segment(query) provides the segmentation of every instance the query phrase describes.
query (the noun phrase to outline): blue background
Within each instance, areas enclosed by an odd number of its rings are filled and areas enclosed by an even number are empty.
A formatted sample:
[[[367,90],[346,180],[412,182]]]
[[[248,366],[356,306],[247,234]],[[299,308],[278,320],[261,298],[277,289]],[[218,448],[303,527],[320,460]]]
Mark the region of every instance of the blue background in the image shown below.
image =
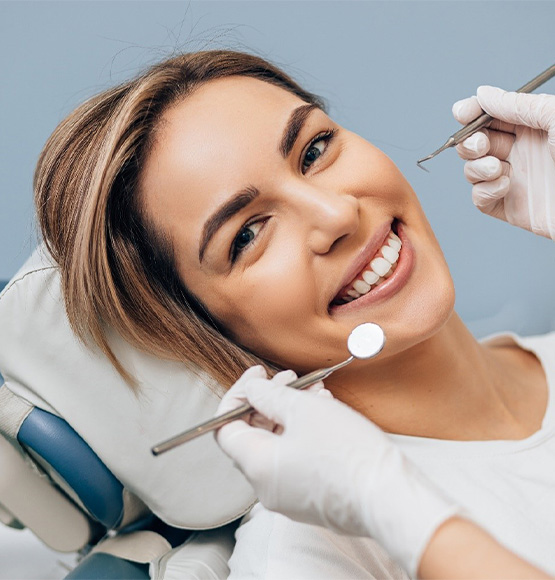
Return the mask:
[[[416,160],[436,149],[459,127],[450,114],[452,102],[473,94],[479,84],[490,84],[513,90],[555,62],[555,2],[313,2],[122,2],[0,2],[0,10],[0,254],[0,280],[12,276],[36,244],[32,194],[32,172],[43,143],[62,118],[87,97],[133,75],[138,70],[177,51],[210,48],[248,49],[282,66],[303,85],[327,99],[333,119],[381,147],[400,167],[418,194],[448,259],[457,289],[457,310],[478,336],[506,327],[526,334],[555,329],[555,249],[553,243],[481,214],[471,203],[471,189],[462,174],[463,164],[452,149],[427,164],[430,175],[416,168]],[[555,79],[540,90],[555,94]]]

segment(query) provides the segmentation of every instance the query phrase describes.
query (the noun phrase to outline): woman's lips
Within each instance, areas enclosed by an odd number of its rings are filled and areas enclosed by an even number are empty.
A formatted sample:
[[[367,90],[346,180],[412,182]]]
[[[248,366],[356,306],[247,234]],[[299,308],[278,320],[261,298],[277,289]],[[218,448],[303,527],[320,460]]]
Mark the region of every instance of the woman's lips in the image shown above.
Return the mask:
[[[349,312],[386,299],[392,296],[400,290],[406,283],[413,269],[415,260],[415,253],[414,248],[407,236],[401,223],[397,221],[397,233],[402,243],[396,268],[393,273],[384,281],[364,295],[350,302],[343,304],[332,305],[329,309],[330,313]]]

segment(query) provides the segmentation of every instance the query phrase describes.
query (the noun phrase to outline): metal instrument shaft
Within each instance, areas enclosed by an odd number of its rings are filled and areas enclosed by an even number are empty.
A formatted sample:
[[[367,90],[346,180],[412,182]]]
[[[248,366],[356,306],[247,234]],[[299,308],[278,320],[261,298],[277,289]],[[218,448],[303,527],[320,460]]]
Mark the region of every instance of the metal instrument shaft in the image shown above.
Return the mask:
[[[494,119],[486,113],[483,114],[452,135],[441,147],[428,156],[418,161],[417,164],[422,170],[429,171],[421,165],[422,163],[434,157],[443,151],[460,143],[473,134],[481,129]],[[555,76],[555,64],[515,91],[521,93],[530,93],[553,77]]]
[[[192,440],[201,435],[217,429],[231,421],[239,419],[255,411],[252,406],[245,404],[233,410],[209,420],[166,441],[159,444],[152,448],[152,453],[157,456],[178,446]],[[335,371],[347,365],[354,360],[355,356],[350,356],[349,358],[334,366],[314,371],[287,384],[287,386],[298,389],[303,389],[320,381],[325,379]]]

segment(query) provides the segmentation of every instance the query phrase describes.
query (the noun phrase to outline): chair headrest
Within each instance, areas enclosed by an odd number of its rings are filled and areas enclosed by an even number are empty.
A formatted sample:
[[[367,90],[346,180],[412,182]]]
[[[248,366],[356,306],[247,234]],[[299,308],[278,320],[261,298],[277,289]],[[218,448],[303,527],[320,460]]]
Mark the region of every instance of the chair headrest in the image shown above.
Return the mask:
[[[156,515],[173,526],[194,529],[204,529],[222,525],[243,515],[255,502],[254,491],[217,445],[212,435],[207,435],[156,458],[149,452],[152,446],[214,415],[220,398],[209,388],[210,381],[196,376],[179,363],[164,361],[139,351],[114,333],[109,336],[115,354],[140,382],[140,393],[137,398],[100,350],[84,346],[76,337],[69,326],[61,293],[59,270],[43,246],[39,247],[0,294],[0,372],[4,377],[8,388],[34,405],[65,419],[88,444],[122,484],[142,499]]]

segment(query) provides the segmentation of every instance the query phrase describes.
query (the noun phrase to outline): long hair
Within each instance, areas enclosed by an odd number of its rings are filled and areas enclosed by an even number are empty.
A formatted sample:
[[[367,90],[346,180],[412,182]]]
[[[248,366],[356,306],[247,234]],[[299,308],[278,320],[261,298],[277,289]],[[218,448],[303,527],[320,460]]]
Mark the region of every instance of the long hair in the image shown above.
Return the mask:
[[[59,266],[67,316],[76,335],[87,344],[92,338],[131,387],[137,382],[118,360],[110,346],[107,331],[110,327],[139,349],[166,359],[181,361],[193,370],[206,372],[223,386],[230,386],[246,368],[255,364],[263,364],[270,370],[275,367],[228,338],[226,332],[187,288],[187,282],[178,276],[171,242],[150,223],[141,207],[139,189],[141,169],[152,145],[157,127],[164,112],[173,104],[209,80],[237,75],[252,77],[285,89],[306,102],[325,108],[320,98],[304,90],[284,72],[260,57],[236,51],[215,50],[183,54],[155,65],[134,79],[91,98],[80,106],[59,124],[45,145],[38,161],[34,179],[35,202],[44,242]]]

